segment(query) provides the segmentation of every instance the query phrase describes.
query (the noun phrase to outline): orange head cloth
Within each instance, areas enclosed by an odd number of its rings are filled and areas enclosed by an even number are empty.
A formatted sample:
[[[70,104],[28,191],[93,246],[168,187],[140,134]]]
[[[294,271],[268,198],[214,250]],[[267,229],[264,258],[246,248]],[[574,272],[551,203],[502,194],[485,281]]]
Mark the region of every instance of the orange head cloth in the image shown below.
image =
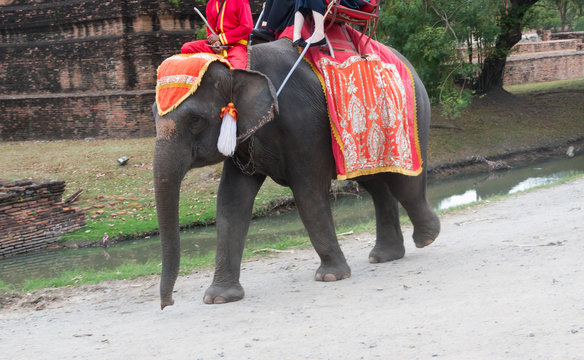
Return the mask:
[[[231,102],[229,102],[228,105],[222,108],[221,111],[220,117],[223,118],[226,113],[228,113],[232,116],[235,121],[238,119],[238,113],[236,109],[234,104]]]

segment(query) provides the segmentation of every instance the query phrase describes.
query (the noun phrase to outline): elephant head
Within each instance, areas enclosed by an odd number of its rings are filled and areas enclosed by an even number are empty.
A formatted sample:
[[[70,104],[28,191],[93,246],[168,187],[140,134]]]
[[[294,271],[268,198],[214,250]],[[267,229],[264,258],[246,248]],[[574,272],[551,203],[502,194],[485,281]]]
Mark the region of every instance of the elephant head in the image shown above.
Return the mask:
[[[218,163],[227,158],[216,149],[221,126],[220,110],[230,102],[234,103],[239,114],[237,122],[237,141],[243,141],[274,117],[278,110],[278,106],[274,88],[270,80],[264,75],[258,72],[240,69],[231,70],[219,62],[212,62],[206,71],[196,92],[189,97],[176,109],[162,116],[159,115],[156,104],[152,107],[156,123],[156,141],[154,159],[154,181],[156,204],[162,247],[162,272],[160,289],[161,309],[173,304],[172,293],[179,269],[180,255],[179,230],[179,216],[178,212],[180,187],[183,178],[189,169]]]

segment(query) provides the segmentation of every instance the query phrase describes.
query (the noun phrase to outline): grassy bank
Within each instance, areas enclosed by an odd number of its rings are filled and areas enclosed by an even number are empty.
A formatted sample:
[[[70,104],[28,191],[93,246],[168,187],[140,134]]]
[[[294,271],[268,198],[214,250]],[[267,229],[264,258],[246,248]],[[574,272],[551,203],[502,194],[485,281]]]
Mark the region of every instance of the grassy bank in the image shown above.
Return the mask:
[[[144,263],[130,263],[122,265],[113,269],[104,269],[98,270],[82,268],[66,271],[55,277],[44,277],[27,279],[23,284],[17,286],[5,284],[0,280],[0,295],[3,293],[20,293],[32,291],[39,289],[54,287],[72,286],[86,284],[94,284],[106,280],[129,280],[137,278],[141,276],[160,274],[161,270],[161,265],[159,261],[152,261]],[[277,244],[248,246],[244,251],[243,258],[247,259],[258,256],[265,256],[278,251],[289,251],[292,249],[302,249],[310,246],[310,242],[307,237],[295,237],[283,240]],[[215,252],[211,252],[204,255],[196,256],[185,255],[181,256],[180,270],[179,274],[188,274],[194,271],[210,267],[214,265],[215,257]],[[265,250],[269,247],[269,251]]]
[[[88,227],[64,236],[64,241],[98,241],[106,231],[114,239],[134,237],[153,232],[157,230],[152,174],[152,161],[154,138],[117,140],[5,142],[0,143],[0,178],[8,180],[27,178],[64,180],[67,184],[65,198],[78,190],[84,189],[79,204],[88,215]],[[584,79],[533,85],[514,86],[507,89],[514,95],[500,95],[479,99],[456,120],[447,120],[435,116],[433,123],[449,127],[431,128],[429,150],[429,164],[444,164],[475,155],[491,156],[504,152],[520,151],[552,144],[560,144],[584,136],[584,114],[582,107],[584,96]],[[180,221],[182,226],[214,222],[216,195],[221,169],[219,165],[194,170],[188,173],[181,188]],[[267,213],[291,195],[290,190],[267,180],[257,197],[254,210],[256,214]],[[115,159],[124,156],[131,158],[127,166],[119,166]]]
[[[17,286],[5,284],[0,280],[0,294],[23,293],[40,289],[98,283],[105,280],[131,280],[142,276],[159,275],[161,271],[161,263],[151,261],[142,264],[132,263],[125,264],[114,269],[95,270],[91,269],[78,269],[62,272],[59,276],[53,277],[27,279],[23,284]],[[295,236],[283,240],[277,243],[265,244],[247,245],[242,258],[247,259],[260,256],[267,256],[279,251],[291,251],[312,246],[307,236]],[[214,263],[215,252],[210,252],[196,257],[185,253],[181,257],[180,274],[189,274],[195,271],[212,267]],[[438,212],[441,216],[479,206],[483,203],[501,200],[514,195],[500,195],[479,201],[469,205],[463,205]],[[339,240],[343,240],[342,234],[362,233],[366,231],[375,232],[374,218],[372,221],[355,227],[339,229]],[[582,177],[582,174],[570,176],[553,183],[533,188],[527,191],[559,185],[567,181]],[[405,216],[400,219],[403,225],[410,221]]]
[[[451,126],[456,129],[431,128],[428,153],[430,166],[455,162],[474,155],[481,155],[488,158],[501,154],[529,150],[557,144],[561,144],[584,137],[584,78],[571,80],[510,86],[505,89],[513,95],[499,93],[476,99],[471,106],[463,111],[461,117],[453,120],[443,119],[437,116],[433,118],[433,125],[440,124]]]

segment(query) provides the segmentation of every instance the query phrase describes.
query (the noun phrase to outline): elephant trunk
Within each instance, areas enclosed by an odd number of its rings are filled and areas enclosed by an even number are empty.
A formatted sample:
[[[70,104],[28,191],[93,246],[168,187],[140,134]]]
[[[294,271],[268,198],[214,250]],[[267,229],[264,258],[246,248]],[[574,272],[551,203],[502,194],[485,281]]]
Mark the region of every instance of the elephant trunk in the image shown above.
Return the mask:
[[[162,249],[162,272],[160,286],[161,309],[173,304],[172,294],[174,285],[178,276],[180,261],[179,210],[180,187],[183,178],[186,173],[184,163],[176,150],[168,143],[161,141],[157,141],[155,149],[153,168],[154,166],[154,182],[157,213]]]

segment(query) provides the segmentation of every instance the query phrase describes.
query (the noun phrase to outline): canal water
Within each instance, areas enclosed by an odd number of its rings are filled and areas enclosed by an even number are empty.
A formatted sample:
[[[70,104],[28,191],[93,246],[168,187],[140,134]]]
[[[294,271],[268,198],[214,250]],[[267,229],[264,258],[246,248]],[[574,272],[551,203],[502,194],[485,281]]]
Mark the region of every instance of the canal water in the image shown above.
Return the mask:
[[[512,194],[543,185],[553,183],[567,176],[584,173],[584,154],[576,157],[532,163],[523,167],[497,172],[468,175],[431,181],[427,188],[430,202],[436,210],[442,210],[483,200],[499,195]],[[160,239],[156,236],[149,239],[123,242],[109,248],[106,254],[103,249],[82,249],[46,250],[0,259],[0,280],[6,284],[20,285],[28,278],[54,275],[66,270],[115,268],[123,264],[160,261]],[[253,220],[249,231],[247,243],[252,245],[274,243],[290,237],[305,236],[306,232],[296,211],[292,211],[281,215]],[[374,223],[374,211],[371,199],[363,190],[360,195],[342,195],[331,201],[337,231],[363,224]],[[215,249],[216,234],[213,225],[183,232],[181,236],[181,252],[190,256],[202,255]]]

